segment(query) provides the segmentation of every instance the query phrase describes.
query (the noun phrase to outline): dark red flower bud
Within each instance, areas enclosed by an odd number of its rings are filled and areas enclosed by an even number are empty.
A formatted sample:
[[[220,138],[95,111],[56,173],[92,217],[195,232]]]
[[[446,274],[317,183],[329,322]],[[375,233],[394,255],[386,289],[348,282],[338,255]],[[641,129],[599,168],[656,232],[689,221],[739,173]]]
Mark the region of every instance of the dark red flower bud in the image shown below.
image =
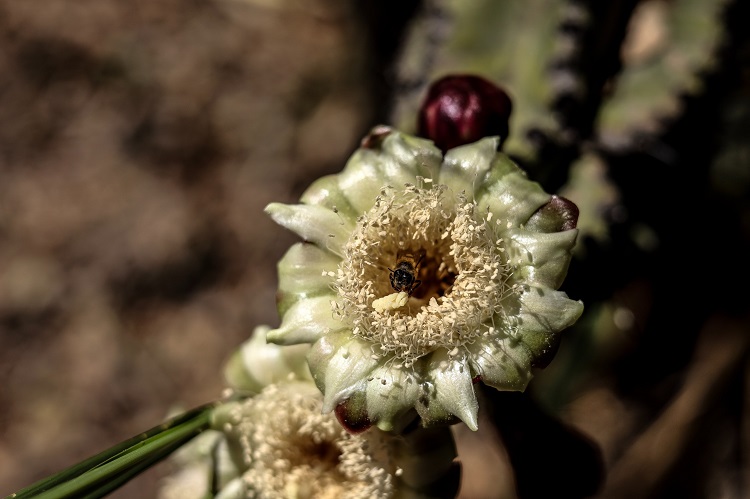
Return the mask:
[[[433,141],[444,152],[454,147],[474,142],[484,137],[499,135],[502,143],[509,133],[508,122],[512,108],[512,102],[506,92],[482,77],[471,75],[451,75],[438,80],[431,85],[419,111],[418,124],[418,134]]]

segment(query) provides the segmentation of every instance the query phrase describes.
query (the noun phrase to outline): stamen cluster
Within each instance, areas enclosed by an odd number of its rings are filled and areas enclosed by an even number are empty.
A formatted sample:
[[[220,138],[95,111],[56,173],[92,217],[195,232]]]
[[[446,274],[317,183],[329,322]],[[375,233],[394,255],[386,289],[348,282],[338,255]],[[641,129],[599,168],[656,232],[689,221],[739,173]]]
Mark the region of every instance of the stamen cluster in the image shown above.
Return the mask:
[[[513,295],[512,268],[508,262],[503,239],[497,238],[491,213],[481,216],[475,202],[467,201],[463,195],[454,195],[443,185],[433,186],[425,179],[426,188],[408,184],[403,190],[384,188],[369,212],[359,218],[356,228],[345,247],[334,285],[339,297],[332,304],[335,314],[353,323],[353,333],[377,345],[374,356],[393,354],[408,367],[419,358],[439,348],[444,348],[456,355],[466,345],[504,325],[493,323],[493,317],[503,315],[503,302]],[[391,310],[379,310],[372,307],[373,301],[394,291],[389,280],[389,271],[405,256],[418,263],[420,285],[412,294],[405,306]]]
[[[353,435],[344,430],[332,414],[321,414],[322,397],[313,385],[300,383],[289,383],[278,385],[270,385],[258,395],[237,406],[230,415],[224,429],[225,433],[235,436],[240,445],[244,463],[248,469],[241,475],[248,488],[248,497],[269,498],[378,498],[391,497],[394,490],[394,476],[388,466],[387,447],[379,432],[370,432],[360,435]]]

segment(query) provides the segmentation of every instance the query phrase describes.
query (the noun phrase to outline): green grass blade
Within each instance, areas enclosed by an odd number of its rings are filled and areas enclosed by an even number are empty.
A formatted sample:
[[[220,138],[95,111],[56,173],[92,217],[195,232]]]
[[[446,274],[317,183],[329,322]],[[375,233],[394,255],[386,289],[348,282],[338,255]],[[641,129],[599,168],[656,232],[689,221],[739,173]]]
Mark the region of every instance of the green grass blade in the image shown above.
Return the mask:
[[[103,497],[124,485],[144,471],[150,468],[168,456],[187,442],[177,440],[174,444],[167,446],[139,461],[119,474],[110,477],[95,488],[89,491],[84,495],[76,495],[75,498],[86,499],[98,499]]]
[[[6,499],[57,499],[75,497],[101,497],[122,485],[144,470],[152,466],[210,426],[210,416],[216,404],[211,403],[186,412],[144,433],[125,441],[56,474],[42,480],[11,495]]]

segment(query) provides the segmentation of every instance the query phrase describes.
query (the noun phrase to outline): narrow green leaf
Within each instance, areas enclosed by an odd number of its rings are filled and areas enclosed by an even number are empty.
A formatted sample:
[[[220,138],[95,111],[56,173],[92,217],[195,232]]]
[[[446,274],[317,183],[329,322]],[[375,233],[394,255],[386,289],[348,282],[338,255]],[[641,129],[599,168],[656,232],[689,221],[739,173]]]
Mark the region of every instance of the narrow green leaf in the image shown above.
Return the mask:
[[[211,403],[183,413],[148,431],[112,447],[61,472],[44,479],[9,496],[5,499],[58,499],[75,497],[96,498],[101,497],[114,490],[161,460],[202,432],[210,427],[210,417],[217,403]]]

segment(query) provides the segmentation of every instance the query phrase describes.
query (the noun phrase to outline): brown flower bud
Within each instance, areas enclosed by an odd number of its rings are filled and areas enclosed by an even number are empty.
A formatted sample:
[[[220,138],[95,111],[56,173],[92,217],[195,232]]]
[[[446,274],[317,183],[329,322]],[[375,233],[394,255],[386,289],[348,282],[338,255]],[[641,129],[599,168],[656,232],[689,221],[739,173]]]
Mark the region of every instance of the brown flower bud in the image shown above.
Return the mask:
[[[547,233],[564,231],[576,228],[579,214],[579,210],[576,204],[564,197],[553,195],[549,202],[536,211],[525,225],[528,229]]]
[[[501,137],[500,146],[509,133],[508,122],[512,108],[512,102],[506,92],[482,77],[471,75],[450,75],[438,80],[431,85],[419,111],[418,124],[418,134],[433,141],[443,152],[455,147],[474,142],[484,137],[497,135]]]

